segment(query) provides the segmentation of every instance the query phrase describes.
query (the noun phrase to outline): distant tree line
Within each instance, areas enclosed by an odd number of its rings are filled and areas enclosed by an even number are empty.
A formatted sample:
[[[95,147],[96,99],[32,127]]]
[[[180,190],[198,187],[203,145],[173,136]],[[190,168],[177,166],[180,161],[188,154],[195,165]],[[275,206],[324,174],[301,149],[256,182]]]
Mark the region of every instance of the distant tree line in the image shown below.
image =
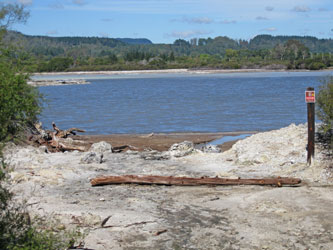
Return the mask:
[[[15,60],[20,60],[27,70],[35,72],[69,71],[92,70],[129,70],[152,69],[191,68],[229,69],[252,68],[279,69],[303,69],[318,70],[333,66],[333,39],[318,39],[314,37],[259,35],[249,41],[232,39],[220,36],[215,38],[195,38],[188,41],[179,38],[172,44],[152,44],[148,39],[120,39],[89,37],[62,37],[28,36],[13,31],[7,33],[4,39],[5,43],[20,47],[20,56],[15,55]]]

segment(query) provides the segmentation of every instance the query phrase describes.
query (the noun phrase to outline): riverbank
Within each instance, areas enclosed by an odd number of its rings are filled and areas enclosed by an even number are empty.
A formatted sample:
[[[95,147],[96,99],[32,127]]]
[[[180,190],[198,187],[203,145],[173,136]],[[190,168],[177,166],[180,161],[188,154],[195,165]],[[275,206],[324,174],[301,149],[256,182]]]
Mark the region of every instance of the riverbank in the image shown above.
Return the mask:
[[[230,140],[222,144],[218,145],[223,151],[230,149],[237,139],[237,135],[238,136],[246,134],[251,134],[258,133],[255,131],[248,131],[244,132],[231,132],[209,133],[162,133],[140,134],[122,134],[100,135],[77,135],[72,138],[83,141],[91,145],[91,144],[96,143],[102,141],[109,143],[114,147],[121,147],[128,146],[125,151],[130,148],[134,148],[138,151],[143,151],[148,150],[167,151],[173,144],[178,143],[185,141],[190,141],[196,144],[205,144],[218,139],[228,136],[230,137]],[[235,137],[235,139],[231,138]]]
[[[137,74],[169,74],[167,73],[176,74],[182,73],[199,74],[212,74],[235,73],[240,73],[263,72],[308,72],[311,70],[283,70],[261,69],[166,69],[162,70],[134,70],[128,71],[124,70],[120,71],[84,71],[62,72],[52,72],[38,73],[34,73],[33,76],[42,76],[73,75],[117,75],[122,74],[126,75]],[[321,70],[324,71],[329,71],[333,70],[333,69]]]
[[[157,74],[178,73],[182,73],[205,74],[203,73],[212,74],[235,73],[265,72],[311,72],[311,70],[297,70],[275,69],[277,70],[271,69],[267,69],[262,68],[258,69],[173,69],[151,70],[131,70],[109,71],[83,71],[61,72],[52,72],[34,73],[33,76],[62,75],[89,75],[93,74],[100,75],[98,74],[107,75],[130,74]],[[313,71],[316,72],[321,72],[332,71],[333,67],[326,69]]]
[[[73,85],[84,84],[88,84],[89,82],[83,79],[71,79],[55,80],[45,79],[43,80],[31,80],[27,82],[29,85],[38,87],[41,86],[49,86],[66,85]]]
[[[183,155],[175,154],[174,149],[162,152],[147,149],[141,153],[132,149],[124,153],[113,153],[106,143],[94,145],[89,152],[46,153],[44,148],[8,145],[4,151],[4,159],[8,165],[11,188],[17,198],[24,198],[31,213],[48,218],[56,218],[60,224],[59,228],[69,228],[77,227],[86,232],[84,247],[97,250],[108,249],[237,249],[279,249],[283,248],[316,249],[332,249],[333,245],[333,185],[333,176],[332,161],[327,159],[321,147],[317,143],[315,163],[310,166],[306,164],[306,145],[307,141],[306,126],[293,124],[282,129],[256,134],[234,144],[231,149],[220,153],[212,151],[203,152],[187,146]],[[276,176],[302,178],[301,187],[285,187],[281,188],[254,186],[185,187],[169,186],[114,185],[98,187],[92,187],[88,181],[97,176],[120,175],[127,174],[200,177],[202,176],[232,178],[262,178]],[[101,156],[97,159],[91,155]]]
[[[143,70],[121,71],[85,71],[63,72],[56,72],[34,73],[31,78],[31,80],[27,83],[34,86],[42,86],[82,84],[86,84],[89,83],[89,80],[97,78],[100,79],[106,79],[114,77],[134,77],[138,76],[175,75],[186,75],[190,76],[197,75],[219,75],[236,74],[259,73],[312,73],[323,73],[333,74],[333,68],[328,69],[315,71],[307,70],[283,70],[261,69],[177,69],[155,70]]]

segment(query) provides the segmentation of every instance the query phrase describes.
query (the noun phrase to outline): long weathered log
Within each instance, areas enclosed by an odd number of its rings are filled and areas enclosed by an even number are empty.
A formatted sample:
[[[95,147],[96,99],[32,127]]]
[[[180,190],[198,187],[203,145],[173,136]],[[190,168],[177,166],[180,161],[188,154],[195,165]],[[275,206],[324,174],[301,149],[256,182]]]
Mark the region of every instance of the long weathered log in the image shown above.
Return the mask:
[[[276,178],[252,179],[235,179],[217,178],[219,177],[211,178],[206,177],[196,178],[183,177],[165,176],[145,176],[127,175],[122,176],[111,176],[101,177],[95,178],[91,180],[91,186],[97,186],[113,184],[146,184],[169,185],[180,185],[184,186],[207,185],[269,185],[281,187],[281,186],[286,185],[292,186],[300,184],[301,180],[297,178],[278,177]]]

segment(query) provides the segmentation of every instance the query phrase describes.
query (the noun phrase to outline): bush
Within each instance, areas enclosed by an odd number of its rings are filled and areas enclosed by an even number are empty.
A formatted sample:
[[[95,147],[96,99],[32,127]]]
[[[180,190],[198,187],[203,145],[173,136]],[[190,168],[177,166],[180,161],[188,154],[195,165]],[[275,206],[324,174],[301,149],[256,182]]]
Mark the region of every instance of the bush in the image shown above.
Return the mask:
[[[32,87],[27,84],[28,74],[18,73],[12,65],[2,58],[0,58],[0,141],[4,141],[13,138],[28,125],[33,123],[37,120],[37,116],[41,110],[41,97],[36,88]]]
[[[313,70],[318,70],[326,68],[326,65],[321,62],[312,62],[308,67],[308,69]]]
[[[330,77],[325,80],[324,80],[322,85],[319,88],[319,92],[318,92],[316,100],[317,104],[317,110],[316,112],[318,117],[322,122],[320,129],[323,134],[322,137],[323,138],[326,145],[328,145],[330,151],[332,152],[333,146],[333,91],[333,77]]]

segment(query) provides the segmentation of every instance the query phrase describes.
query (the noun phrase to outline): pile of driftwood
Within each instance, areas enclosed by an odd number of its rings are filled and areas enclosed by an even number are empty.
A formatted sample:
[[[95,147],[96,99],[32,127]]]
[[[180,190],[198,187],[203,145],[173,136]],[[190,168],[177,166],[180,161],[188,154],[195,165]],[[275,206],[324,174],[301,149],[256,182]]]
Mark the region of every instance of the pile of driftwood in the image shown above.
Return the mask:
[[[91,146],[88,143],[70,138],[68,137],[71,135],[76,135],[76,132],[84,132],[86,131],[81,129],[75,128],[71,128],[66,130],[62,130],[58,128],[54,122],[52,123],[53,131],[47,130],[42,129],[42,124],[38,123],[34,125],[30,132],[31,133],[28,140],[34,144],[41,146],[46,146],[49,152],[71,151],[76,150],[81,151],[85,151]]]

